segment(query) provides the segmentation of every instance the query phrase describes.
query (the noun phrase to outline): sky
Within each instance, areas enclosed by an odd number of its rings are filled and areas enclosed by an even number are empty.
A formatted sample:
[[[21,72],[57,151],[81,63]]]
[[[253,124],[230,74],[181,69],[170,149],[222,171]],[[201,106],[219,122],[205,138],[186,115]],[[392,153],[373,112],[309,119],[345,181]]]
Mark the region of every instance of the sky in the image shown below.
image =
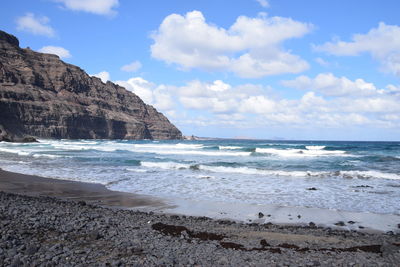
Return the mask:
[[[149,0],[145,1],[125,0],[3,0],[0,12],[0,29],[18,37],[21,47],[29,47],[35,51],[57,54],[63,61],[79,66],[91,75],[120,84],[166,115],[184,134],[207,137],[312,140],[359,140],[400,141],[400,18],[398,14],[400,4],[399,0],[339,0],[331,1],[309,0],[305,1],[289,0]]]

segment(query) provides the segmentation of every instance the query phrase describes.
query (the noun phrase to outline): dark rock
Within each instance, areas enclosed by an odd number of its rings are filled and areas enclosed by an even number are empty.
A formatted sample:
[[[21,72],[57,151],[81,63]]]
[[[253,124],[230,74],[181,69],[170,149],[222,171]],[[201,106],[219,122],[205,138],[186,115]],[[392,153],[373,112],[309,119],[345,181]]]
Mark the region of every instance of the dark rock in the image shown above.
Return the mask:
[[[26,143],[38,142],[35,138],[31,136],[26,136],[28,137],[25,137],[20,141]]]
[[[316,224],[314,222],[310,222],[309,225],[309,227],[313,227],[312,228],[316,227]]]
[[[21,49],[17,38],[0,30],[0,141],[14,141],[18,140],[35,141],[31,137],[47,138],[84,139],[182,139],[182,134],[166,117],[151,106],[144,103],[138,96],[122,87],[110,82],[104,83],[98,78],[90,76],[79,67],[63,62],[56,55],[40,53],[27,49]]]
[[[340,221],[334,224],[337,226],[345,226],[345,223],[342,221]]]
[[[23,266],[23,264],[20,259],[19,257],[15,257],[11,264],[11,267],[18,267]]]
[[[265,215],[261,212],[259,212],[258,215],[259,218],[263,218],[264,216]]]
[[[270,246],[270,244],[264,239],[263,238],[260,242],[260,245],[263,247]]]
[[[356,188],[374,188],[372,186],[366,185],[361,185],[357,186],[353,186]]]
[[[346,222],[350,224],[355,224],[355,222],[350,220],[351,221]]]
[[[34,244],[32,244],[28,246],[26,250],[26,252],[28,255],[32,255],[36,253],[38,249]]]
[[[317,190],[317,188],[313,187],[309,188],[306,189],[308,190]]]

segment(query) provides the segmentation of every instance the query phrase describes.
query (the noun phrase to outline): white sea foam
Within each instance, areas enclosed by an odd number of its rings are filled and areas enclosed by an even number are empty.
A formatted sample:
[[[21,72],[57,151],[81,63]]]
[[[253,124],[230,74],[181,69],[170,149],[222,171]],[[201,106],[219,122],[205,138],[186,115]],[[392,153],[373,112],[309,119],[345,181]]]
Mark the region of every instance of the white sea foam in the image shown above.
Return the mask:
[[[62,143],[64,144],[52,144],[52,147],[56,149],[62,150],[73,151],[77,151],[94,150],[108,152],[114,152],[121,148],[121,145],[112,144],[94,145],[77,145],[73,143],[68,144]]]
[[[214,166],[209,166],[201,165],[200,164],[199,169],[213,172],[232,173],[244,174],[253,175],[276,176],[297,177],[301,177],[320,176],[326,174],[326,172],[322,172],[300,171],[292,171],[272,170],[258,169],[254,168],[242,167],[236,167]]]
[[[189,164],[185,164],[173,162],[141,162],[141,166],[151,168],[171,169],[186,169],[190,168],[190,166]]]
[[[132,168],[126,168],[127,171],[135,172],[140,173],[144,173],[148,171],[144,169]]]
[[[200,144],[188,144],[179,143],[175,144],[133,144],[133,147],[138,148],[146,148],[165,149],[180,149],[178,150],[187,149],[200,149],[204,148],[204,145]]]
[[[232,167],[218,166],[196,165],[185,164],[173,162],[141,162],[141,166],[145,167],[154,168],[166,169],[170,170],[177,169],[188,169],[192,168],[198,170],[202,170],[211,172],[222,173],[231,173],[253,175],[276,176],[297,177],[301,177],[320,176],[328,173],[326,172],[322,172],[300,171],[292,171],[270,170],[260,169],[245,167]]]
[[[295,177],[318,177],[322,178],[331,176],[340,176],[344,178],[354,178],[365,179],[367,178],[400,180],[400,174],[390,173],[385,173],[377,171],[338,171],[334,172],[330,171],[295,171],[273,170],[261,169],[245,167],[237,167],[215,166],[210,166],[201,164],[197,165],[186,164],[173,162],[141,162],[141,166],[145,167],[154,168],[167,169],[171,170],[176,169],[189,169],[195,165],[195,169],[219,173],[230,173],[252,175],[274,176]]]
[[[371,171],[341,171],[338,173],[339,175],[344,177],[345,178],[358,178],[362,179],[371,178],[385,179],[396,180],[400,180],[400,175],[395,173],[388,173],[376,171],[369,170]]]
[[[173,155],[191,155],[212,156],[242,156],[240,157],[246,156],[250,156],[252,152],[240,152],[220,151],[210,151],[190,150],[181,150],[183,151],[175,150],[150,150],[146,151],[143,152],[146,152],[164,155],[172,154]]]
[[[25,151],[27,150],[22,150],[15,148],[10,149],[8,148],[0,148],[0,152],[4,152],[8,153],[17,154],[21,156],[29,156],[30,154],[30,152]]]
[[[305,150],[303,149],[285,149],[265,148],[256,148],[254,151],[258,153],[271,154],[283,157],[306,157],[327,156],[347,156],[346,151],[338,150],[331,150],[333,151],[318,149]]]
[[[36,158],[42,158],[40,157],[46,158],[50,158],[54,159],[55,158],[59,158],[63,156],[51,154],[33,154],[32,156]]]
[[[327,146],[306,146],[306,149],[311,150],[322,150]]]
[[[233,150],[242,149],[242,147],[238,146],[219,146],[219,149],[222,150]]]

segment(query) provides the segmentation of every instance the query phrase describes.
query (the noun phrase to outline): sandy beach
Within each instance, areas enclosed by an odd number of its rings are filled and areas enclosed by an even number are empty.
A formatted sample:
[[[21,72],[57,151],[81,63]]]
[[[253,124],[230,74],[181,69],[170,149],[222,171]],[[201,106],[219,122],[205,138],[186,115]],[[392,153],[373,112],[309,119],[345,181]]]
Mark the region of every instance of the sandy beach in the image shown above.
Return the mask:
[[[138,207],[151,207],[156,208],[167,207],[161,200],[141,195],[108,190],[104,185],[93,183],[88,183],[46,178],[32,175],[27,175],[5,171],[0,169],[0,189],[1,191],[33,196],[52,196],[67,200],[84,201],[92,204],[96,204],[109,207],[131,208]]]
[[[213,266],[217,265],[236,266],[396,266],[400,260],[400,235],[394,232],[341,230],[328,227],[318,227],[318,222],[306,224],[281,224],[262,221],[247,223],[204,217],[195,217],[157,212],[143,212],[143,210],[167,211],[176,209],[157,199],[144,196],[111,191],[100,185],[50,179],[0,171],[0,215],[0,260],[3,266],[36,266],[47,265],[86,266],[106,265],[119,266],[154,266],[158,265],[175,266]]]

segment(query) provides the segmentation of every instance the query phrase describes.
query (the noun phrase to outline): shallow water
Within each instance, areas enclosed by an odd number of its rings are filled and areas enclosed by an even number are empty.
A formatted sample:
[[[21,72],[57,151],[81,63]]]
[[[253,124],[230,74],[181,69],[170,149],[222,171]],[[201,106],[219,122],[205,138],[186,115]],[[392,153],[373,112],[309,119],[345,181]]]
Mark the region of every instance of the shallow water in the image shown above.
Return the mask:
[[[109,189],[150,195],[170,199],[181,199],[253,204],[262,205],[269,204],[337,209],[349,211],[400,214],[400,142],[359,142],[293,141],[238,140],[188,141],[161,141],[59,140],[40,140],[40,143],[18,144],[0,142],[0,168],[11,171],[48,177],[105,184]]]

